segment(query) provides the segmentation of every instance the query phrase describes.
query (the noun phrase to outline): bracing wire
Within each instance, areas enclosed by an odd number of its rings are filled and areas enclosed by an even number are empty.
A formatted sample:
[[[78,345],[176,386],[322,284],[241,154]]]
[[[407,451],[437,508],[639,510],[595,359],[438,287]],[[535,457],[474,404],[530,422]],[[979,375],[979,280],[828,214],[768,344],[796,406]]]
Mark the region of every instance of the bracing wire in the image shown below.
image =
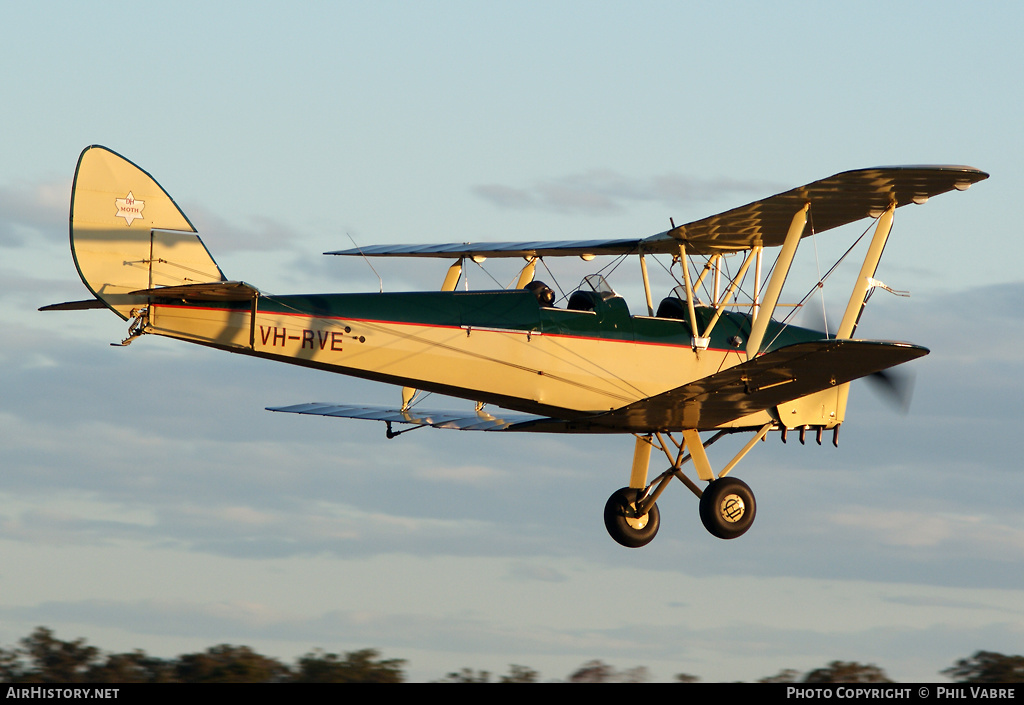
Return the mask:
[[[826,339],[829,338],[826,307],[824,295],[824,282],[822,278],[818,250],[816,240],[816,235],[813,223],[813,214],[811,214],[810,221],[812,243],[814,248],[816,270],[818,279],[816,287],[820,294],[820,299],[822,307],[823,319]]]
[[[482,264],[471,259],[490,279],[501,289],[507,289],[508,287],[503,286]]]
[[[383,282],[381,277],[372,265],[360,247],[348,231],[346,231],[346,234],[352,242],[355,247],[379,280],[379,292],[383,294]]]
[[[823,286],[825,282],[845,259],[856,247],[872,227],[876,225],[878,218],[874,218],[867,226],[861,234],[820,279],[804,296],[800,301],[781,322],[782,326],[779,331],[768,344],[765,348],[771,345],[778,337],[784,328],[790,324],[790,320],[795,314],[817,289]]]

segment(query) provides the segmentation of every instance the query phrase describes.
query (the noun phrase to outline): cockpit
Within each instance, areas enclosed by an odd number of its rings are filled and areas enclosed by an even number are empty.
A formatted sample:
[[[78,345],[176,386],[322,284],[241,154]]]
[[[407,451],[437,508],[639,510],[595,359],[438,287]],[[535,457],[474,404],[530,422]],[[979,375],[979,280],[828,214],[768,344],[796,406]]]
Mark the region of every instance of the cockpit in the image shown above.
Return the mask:
[[[595,311],[602,302],[618,296],[601,274],[590,274],[583,279],[578,289],[571,294],[566,305],[566,310],[573,311]],[[545,282],[538,280],[530,281],[523,289],[533,292],[541,308],[555,308],[555,293]]]

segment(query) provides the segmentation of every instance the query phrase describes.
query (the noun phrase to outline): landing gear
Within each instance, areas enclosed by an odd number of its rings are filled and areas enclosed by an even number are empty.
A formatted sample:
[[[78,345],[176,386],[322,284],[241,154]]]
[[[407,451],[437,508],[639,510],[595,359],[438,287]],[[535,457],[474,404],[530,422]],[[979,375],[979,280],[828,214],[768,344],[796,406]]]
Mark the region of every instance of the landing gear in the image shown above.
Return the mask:
[[[748,485],[736,478],[726,477],[714,481],[704,491],[699,502],[699,511],[702,522],[707,530],[714,536],[724,539],[736,538],[746,532],[754,521],[756,510],[754,495]]]
[[[613,494],[606,504],[604,514],[605,525],[612,538],[621,545],[632,548],[644,546],[654,538],[660,525],[660,517],[656,502],[673,477],[678,479],[699,498],[699,514],[706,529],[717,538],[733,539],[745,533],[754,522],[756,505],[752,490],[741,480],[726,476],[755,445],[763,439],[775,422],[770,422],[762,426],[716,477],[704,449],[731,432],[723,429],[704,442],[696,429],[684,429],[678,442],[671,434],[655,433],[637,436],[629,485]],[[673,465],[648,483],[648,466],[652,448],[663,451]],[[703,490],[682,471],[683,464],[692,461],[698,480],[709,484]],[[644,505],[638,510],[637,503],[642,496]]]
[[[621,545],[631,548],[646,546],[655,536],[660,526],[660,513],[656,504],[652,504],[646,513],[638,516],[636,502],[641,490],[630,488],[623,488],[614,493],[605,504],[604,519],[607,530],[613,539]]]

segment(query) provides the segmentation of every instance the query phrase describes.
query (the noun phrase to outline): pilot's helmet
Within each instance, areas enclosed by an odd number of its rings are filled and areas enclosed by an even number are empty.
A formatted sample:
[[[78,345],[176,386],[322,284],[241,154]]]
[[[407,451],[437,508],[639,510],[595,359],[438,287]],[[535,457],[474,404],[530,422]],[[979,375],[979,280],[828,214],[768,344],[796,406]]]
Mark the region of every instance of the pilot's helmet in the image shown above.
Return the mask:
[[[538,280],[534,280],[527,284],[524,289],[533,292],[536,297],[539,304],[544,307],[552,307],[554,303],[554,291],[543,282]]]

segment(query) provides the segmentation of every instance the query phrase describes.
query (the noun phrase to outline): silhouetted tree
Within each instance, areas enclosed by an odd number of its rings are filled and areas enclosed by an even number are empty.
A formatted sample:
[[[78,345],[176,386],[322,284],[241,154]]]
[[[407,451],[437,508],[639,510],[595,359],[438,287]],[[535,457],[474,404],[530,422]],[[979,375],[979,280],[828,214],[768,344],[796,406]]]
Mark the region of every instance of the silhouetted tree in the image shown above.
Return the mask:
[[[212,647],[201,653],[187,654],[168,660],[152,657],[140,650],[127,653],[102,655],[98,648],[87,645],[84,639],[61,641],[47,627],[39,627],[30,635],[20,640],[20,648],[0,650],[0,682],[38,683],[223,682],[313,682],[398,683],[404,680],[403,659],[380,659],[377,650],[366,649],[338,655],[316,650],[299,659],[295,671],[279,661],[254,652],[250,647],[225,644]],[[533,672],[524,668],[520,672],[513,666],[512,677],[520,677]]]
[[[344,657],[317,649],[300,658],[297,663],[297,670],[291,680],[295,682],[340,683],[400,683],[404,681],[403,667],[406,661],[402,659],[379,659],[379,652],[373,649],[367,649],[345,653]]]
[[[220,644],[200,653],[182,655],[175,659],[162,659],[149,656],[143,651],[105,655],[82,638],[72,641],[59,640],[50,628],[39,626],[14,649],[0,648],[0,682],[10,683],[159,682],[315,682],[398,683],[404,681],[404,659],[381,659],[378,651],[371,649],[348,652],[341,656],[316,649],[299,658],[294,669],[275,659],[258,654],[248,647]],[[1024,656],[978,651],[972,657],[959,660],[940,674],[960,683],[1024,683]],[[803,683],[891,683],[884,670],[872,664],[832,661],[825,667],[809,671],[803,679]],[[568,677],[571,682],[645,682],[650,678],[646,667],[638,666],[620,671],[596,658],[585,663]],[[498,678],[501,683],[538,683],[540,673],[525,666],[510,664],[508,674]],[[464,668],[449,674],[443,682],[490,682],[491,673]],[[761,683],[798,683],[800,673],[793,669],[784,669],[775,675],[760,679]],[[673,677],[676,682],[698,682],[699,677],[680,672]]]
[[[483,670],[474,671],[472,668],[463,668],[456,672],[449,672],[446,677],[438,682],[447,683],[490,683],[490,672]]]
[[[585,663],[569,677],[570,682],[577,683],[597,683],[612,682],[614,675],[614,669],[609,665],[600,660],[595,659]]]
[[[30,635],[20,640],[21,652],[28,660],[27,667],[18,674],[17,681],[28,683],[67,683],[84,682],[88,671],[95,665],[100,657],[100,652],[98,648],[86,645],[84,638],[69,642],[58,640],[51,629],[40,626]]]
[[[448,673],[444,678],[436,682],[447,683],[490,683],[490,672],[483,670],[474,670],[470,668],[463,668],[458,671]],[[538,681],[539,673],[525,666],[510,664],[509,673],[498,678],[498,683],[534,683]]]
[[[620,672],[615,670],[612,666],[596,659],[587,662],[569,676],[570,682],[579,683],[597,683],[618,682],[635,683],[646,682],[649,677],[646,667],[640,666],[630,668]]]
[[[178,658],[174,670],[176,679],[183,682],[260,683],[286,681],[290,675],[289,669],[278,661],[253,652],[249,647],[221,644],[201,653],[183,655]]]
[[[776,675],[763,678],[757,681],[759,683],[793,683],[798,682],[800,672],[794,669],[783,669]]]
[[[92,666],[87,673],[87,681],[99,683],[166,683],[175,681],[175,662],[148,656],[144,651],[136,650],[130,653],[114,654],[108,655],[105,662]]]
[[[966,683],[1019,683],[1024,682],[1024,656],[1017,655],[1009,656],[994,652],[979,651],[969,658],[959,660],[951,667],[940,672],[955,682]]]
[[[23,667],[21,655],[17,649],[0,649],[0,682],[9,683],[18,682],[21,678],[23,671]]]
[[[617,681],[625,683],[643,683],[649,681],[649,673],[647,668],[643,666],[637,666],[620,671],[617,675]]]
[[[883,670],[872,664],[865,665],[855,662],[832,661],[826,667],[813,670],[806,675],[803,682],[808,683],[892,683]]]
[[[539,673],[525,666],[514,664],[510,664],[508,675],[500,676],[499,683],[536,683],[539,679]]]

